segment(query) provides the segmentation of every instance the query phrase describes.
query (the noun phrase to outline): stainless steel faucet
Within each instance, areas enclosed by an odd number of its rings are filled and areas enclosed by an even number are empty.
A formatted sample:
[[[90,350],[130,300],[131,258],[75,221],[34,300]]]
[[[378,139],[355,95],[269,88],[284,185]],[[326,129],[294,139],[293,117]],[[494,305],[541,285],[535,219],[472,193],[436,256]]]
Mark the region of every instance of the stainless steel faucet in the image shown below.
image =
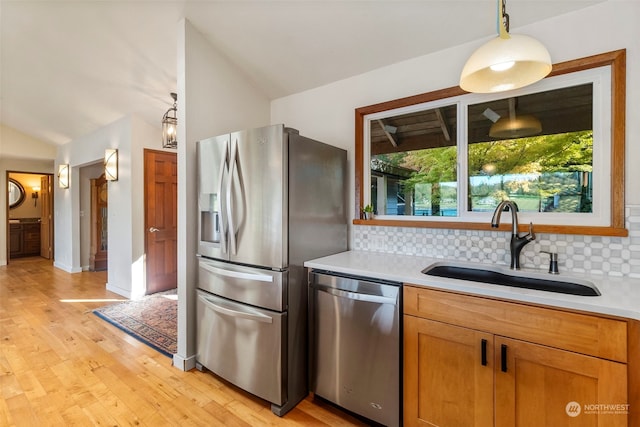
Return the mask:
[[[518,234],[518,229],[517,206],[513,201],[507,200],[503,200],[496,208],[493,214],[491,222],[491,227],[498,228],[502,211],[506,209],[510,209],[512,216],[512,234],[510,242],[510,268],[514,270],[520,269],[520,265],[519,258],[522,248],[528,243],[535,240],[535,236],[532,223],[530,223],[528,235],[520,236]]]

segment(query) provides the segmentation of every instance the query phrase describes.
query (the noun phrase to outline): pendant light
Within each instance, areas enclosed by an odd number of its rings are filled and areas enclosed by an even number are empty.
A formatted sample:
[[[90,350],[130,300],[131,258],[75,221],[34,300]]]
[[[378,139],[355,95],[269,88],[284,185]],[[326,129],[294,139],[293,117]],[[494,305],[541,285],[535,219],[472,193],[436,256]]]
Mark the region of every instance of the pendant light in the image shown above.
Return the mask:
[[[496,139],[517,139],[536,135],[542,132],[542,126],[540,120],[531,115],[523,115],[510,118],[502,118],[490,127],[489,136]]]
[[[163,148],[177,148],[177,93],[170,93],[170,95],[174,101],[173,105],[164,115],[162,119],[162,144]]]
[[[528,114],[524,115],[518,115],[516,111],[516,99],[511,97],[508,101],[509,107],[509,113],[508,117],[499,117],[491,126],[489,132],[489,137],[496,139],[514,139],[528,137],[542,133],[542,125],[540,121],[537,117]]]
[[[468,92],[483,93],[491,93],[517,89],[539,81],[549,74],[552,68],[550,56],[546,48],[537,40],[529,36],[517,34],[509,34],[509,16],[506,12],[506,0],[497,0],[498,6],[498,37],[488,42],[476,50],[467,61],[462,71],[460,79],[460,87]]]

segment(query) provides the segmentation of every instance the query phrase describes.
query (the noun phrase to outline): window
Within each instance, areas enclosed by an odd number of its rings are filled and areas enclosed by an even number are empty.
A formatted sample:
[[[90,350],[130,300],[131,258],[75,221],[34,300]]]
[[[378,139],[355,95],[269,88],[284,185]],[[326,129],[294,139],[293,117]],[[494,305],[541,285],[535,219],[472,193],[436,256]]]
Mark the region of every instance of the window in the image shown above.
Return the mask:
[[[366,188],[371,191],[356,194],[357,207],[373,204],[377,224],[426,227],[488,229],[491,214],[501,199],[513,200],[518,206],[522,223],[534,222],[537,231],[584,234],[625,235],[623,183],[624,179],[624,50],[555,65],[551,76],[524,89],[498,94],[467,94],[457,87],[356,110],[356,157],[359,163],[356,168],[356,189]]]
[[[369,119],[369,126],[371,182],[371,202],[377,215],[428,216],[457,216],[458,209],[457,178],[457,147],[456,143],[458,106],[454,104],[442,105],[431,103],[431,107],[425,109],[418,106],[416,111],[397,114],[384,119]]]

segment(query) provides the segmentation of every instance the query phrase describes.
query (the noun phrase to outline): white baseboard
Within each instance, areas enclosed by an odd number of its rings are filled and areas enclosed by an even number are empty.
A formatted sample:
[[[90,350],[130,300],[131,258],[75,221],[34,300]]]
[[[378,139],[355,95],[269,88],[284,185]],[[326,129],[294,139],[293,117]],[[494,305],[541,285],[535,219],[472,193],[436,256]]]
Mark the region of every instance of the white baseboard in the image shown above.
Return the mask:
[[[131,299],[131,292],[129,291],[107,283],[106,285],[106,289],[117,294],[127,298],[127,299]]]
[[[183,371],[188,371],[196,367],[196,359],[195,355],[185,358],[178,354],[173,354],[173,366]]]
[[[62,264],[56,261],[54,261],[53,265],[54,267],[73,274],[82,272],[82,269],[79,267],[73,268],[73,267]]]

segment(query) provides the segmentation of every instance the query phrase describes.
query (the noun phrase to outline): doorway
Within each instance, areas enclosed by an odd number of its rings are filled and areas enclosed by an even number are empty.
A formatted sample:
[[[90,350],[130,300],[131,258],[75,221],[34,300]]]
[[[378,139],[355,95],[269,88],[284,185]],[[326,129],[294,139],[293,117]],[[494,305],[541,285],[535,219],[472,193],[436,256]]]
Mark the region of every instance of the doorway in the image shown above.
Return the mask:
[[[12,259],[38,256],[49,260],[53,258],[53,174],[15,171],[7,171],[7,192],[8,196],[7,211],[7,263]]]

